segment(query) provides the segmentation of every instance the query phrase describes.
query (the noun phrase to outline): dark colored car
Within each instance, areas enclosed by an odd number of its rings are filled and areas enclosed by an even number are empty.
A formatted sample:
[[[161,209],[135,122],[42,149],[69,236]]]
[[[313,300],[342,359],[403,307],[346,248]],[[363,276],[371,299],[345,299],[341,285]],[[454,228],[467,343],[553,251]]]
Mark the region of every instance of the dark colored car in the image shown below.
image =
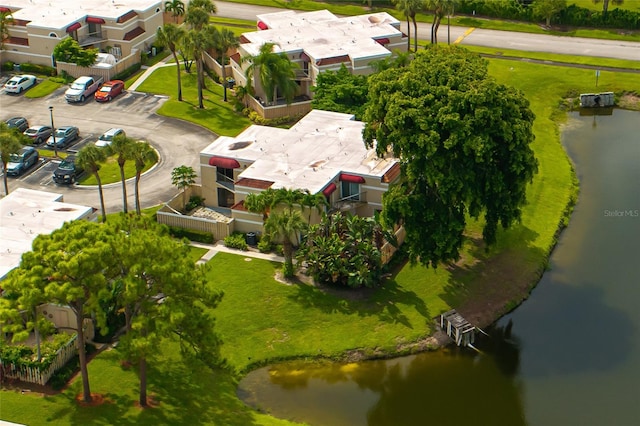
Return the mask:
[[[14,117],[7,120],[6,121],[7,125],[11,128],[15,128],[19,130],[20,132],[24,132],[29,126],[29,124],[26,118],[22,117]]]
[[[103,84],[98,91],[95,92],[94,97],[96,101],[101,102],[107,102],[114,98],[118,95],[123,92],[124,88],[124,82],[120,80],[112,80]]]
[[[38,163],[39,157],[39,153],[34,147],[27,146],[20,149],[17,153],[11,154],[6,170],[8,176],[17,176],[23,173],[31,167]]]
[[[78,178],[84,171],[76,162],[76,157],[72,155],[67,157],[61,162],[53,173],[52,177],[55,183],[60,184],[71,184],[76,182]]]
[[[24,135],[28,137],[32,140],[35,145],[39,144],[47,140],[51,136],[52,132],[52,128],[49,126],[43,126],[37,125],[39,126],[32,126],[24,131]]]
[[[64,126],[56,129],[55,134],[48,139],[46,145],[50,147],[54,147],[54,135],[55,135],[55,146],[58,148],[64,148],[79,137],[79,131],[77,127],[71,126]]]

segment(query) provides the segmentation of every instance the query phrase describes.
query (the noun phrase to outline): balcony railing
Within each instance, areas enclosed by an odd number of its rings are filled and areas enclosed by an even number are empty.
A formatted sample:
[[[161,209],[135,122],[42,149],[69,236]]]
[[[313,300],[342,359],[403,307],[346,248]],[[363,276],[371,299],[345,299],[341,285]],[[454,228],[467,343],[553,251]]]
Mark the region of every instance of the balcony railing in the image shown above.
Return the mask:
[[[104,42],[108,40],[107,36],[106,31],[101,31],[99,32],[87,33],[82,35],[78,35],[78,44],[82,47],[97,44]]]
[[[232,192],[235,192],[235,184],[233,179],[221,173],[217,172],[216,175],[216,183]]]

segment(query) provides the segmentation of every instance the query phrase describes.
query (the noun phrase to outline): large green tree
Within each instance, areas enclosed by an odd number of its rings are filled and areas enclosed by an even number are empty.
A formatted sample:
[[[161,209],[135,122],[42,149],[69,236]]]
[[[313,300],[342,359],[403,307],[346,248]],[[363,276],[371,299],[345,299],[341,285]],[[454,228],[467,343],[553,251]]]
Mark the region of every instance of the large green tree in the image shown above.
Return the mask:
[[[86,318],[91,317],[96,320],[99,328],[104,328],[105,318],[100,301],[109,295],[105,273],[112,258],[112,248],[108,241],[109,237],[102,226],[96,223],[81,220],[66,223],[59,229],[48,235],[40,235],[34,240],[32,251],[23,254],[19,270],[11,274],[11,279],[19,279],[23,287],[22,292],[40,291],[44,294],[43,299],[49,302],[69,306],[76,316],[76,330],[78,337],[78,350],[83,390],[83,400],[90,403],[92,399],[90,389],[85,344],[84,323]]]
[[[550,27],[550,23],[552,18],[558,14],[567,7],[567,0],[534,0],[532,4],[532,9],[534,16],[545,19],[546,25],[548,27]]]
[[[82,48],[77,41],[71,37],[66,37],[53,48],[53,56],[56,61],[70,63],[74,63],[82,67],[89,67],[95,63],[99,50],[96,48]]]
[[[126,161],[132,159],[132,150],[137,141],[123,134],[121,134],[114,137],[111,143],[105,147],[108,156],[117,156],[117,162],[119,167],[123,198],[123,212],[128,213],[127,191],[126,186],[125,169],[124,169]]]
[[[11,155],[16,154],[22,147],[25,141],[22,134],[14,128],[9,127],[5,122],[0,122],[0,157],[2,164],[2,171],[6,170],[7,165],[11,159]],[[5,194],[9,194],[7,175],[8,174],[3,172],[3,179]]]
[[[314,98],[312,101],[312,108],[317,109],[354,114],[357,119],[362,119],[365,107],[368,97],[368,87],[367,76],[352,74],[343,63],[338,71],[326,71],[321,73],[317,76],[316,85],[313,89],[314,93]]]
[[[178,91],[178,100],[182,102],[181,73],[180,61],[177,56],[178,47],[180,46],[185,35],[185,31],[183,27],[178,26],[170,23],[158,28],[157,33],[156,42],[160,45],[169,49],[173,57],[176,64]]]
[[[375,146],[380,156],[391,151],[401,162],[402,174],[398,183],[392,186],[383,198],[383,222],[388,223],[403,223],[406,229],[406,242],[412,260],[435,266],[438,262],[458,259],[467,217],[484,218],[483,238],[489,244],[495,242],[498,222],[505,228],[521,218],[521,207],[526,203],[526,188],[537,171],[537,161],[530,146],[534,138],[532,128],[534,117],[527,100],[520,91],[497,83],[488,76],[487,61],[455,45],[421,50],[408,67],[389,69],[370,77],[370,101],[365,116],[364,138],[369,146]]]
[[[257,55],[244,58],[249,64],[245,72],[247,79],[247,84],[250,85],[255,72],[258,73],[259,80],[264,90],[268,103],[275,103],[279,92],[285,99],[288,105],[291,103],[296,93],[297,87],[295,80],[295,72],[297,65],[291,61],[285,53],[278,53],[274,51],[276,43],[266,43],[261,46]]]
[[[76,160],[82,168],[95,176],[98,184],[99,197],[102,215],[102,220],[106,222],[107,219],[104,201],[104,197],[102,184],[99,172],[101,165],[107,158],[107,154],[104,149],[97,147],[93,144],[89,144],[84,147],[78,152]]]
[[[157,152],[149,143],[142,141],[138,141],[132,146],[131,157],[135,164],[135,184],[134,188],[135,198],[135,206],[136,212],[139,216],[141,212],[139,190],[139,183],[141,178],[141,174],[147,164],[157,163],[159,157]]]
[[[118,295],[119,303],[125,314],[125,334],[120,339],[120,349],[127,360],[137,362],[139,369],[139,404],[147,407],[147,364],[155,358],[162,340],[171,337],[177,337],[185,354],[198,356],[211,367],[221,363],[219,348],[222,342],[214,331],[213,310],[222,298],[222,293],[212,291],[207,284],[202,267],[196,266],[189,254],[189,247],[186,242],[173,239],[165,228],[148,218],[142,216],[122,214],[118,219],[111,222],[113,265],[110,277],[120,290]]]

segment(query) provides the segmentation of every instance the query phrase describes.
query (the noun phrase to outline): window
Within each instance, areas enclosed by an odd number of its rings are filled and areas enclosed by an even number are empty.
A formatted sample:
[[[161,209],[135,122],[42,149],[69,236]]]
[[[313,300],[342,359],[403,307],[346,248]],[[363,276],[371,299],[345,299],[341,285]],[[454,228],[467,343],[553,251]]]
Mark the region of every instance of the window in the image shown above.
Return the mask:
[[[360,201],[360,184],[346,181],[341,181],[341,196],[342,200]]]
[[[234,181],[234,169],[223,168],[221,167],[217,167],[216,177],[216,181],[219,182],[228,183],[232,184]]]
[[[232,207],[235,203],[234,198],[234,194],[230,191],[224,188],[219,188],[217,189],[218,197],[218,206],[220,207],[224,207],[228,208]]]

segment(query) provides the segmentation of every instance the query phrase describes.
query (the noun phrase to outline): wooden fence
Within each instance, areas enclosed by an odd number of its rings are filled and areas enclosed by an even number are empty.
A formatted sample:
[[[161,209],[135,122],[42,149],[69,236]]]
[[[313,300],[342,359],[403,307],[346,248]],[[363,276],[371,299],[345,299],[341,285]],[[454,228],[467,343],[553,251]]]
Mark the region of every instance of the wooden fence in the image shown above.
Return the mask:
[[[29,383],[33,383],[41,385],[45,385],[56,371],[63,367],[77,352],[77,334],[74,334],[72,338],[62,347],[57,352],[54,361],[46,368],[42,370],[36,367],[26,366],[17,366],[13,363],[5,364],[0,359],[0,366],[2,369],[2,377],[5,379],[14,379]]]
[[[381,249],[382,264],[387,264],[391,259],[393,255],[403,243],[406,236],[406,232],[403,226],[400,226],[395,232],[397,247],[386,241]]]
[[[81,76],[99,76],[103,78],[105,82],[110,80],[133,65],[141,62],[141,52],[135,48],[130,55],[119,60],[112,66],[107,68],[97,67],[81,67],[73,63],[57,62],[56,65],[57,73],[60,74],[64,71],[71,76],[77,78]]]

